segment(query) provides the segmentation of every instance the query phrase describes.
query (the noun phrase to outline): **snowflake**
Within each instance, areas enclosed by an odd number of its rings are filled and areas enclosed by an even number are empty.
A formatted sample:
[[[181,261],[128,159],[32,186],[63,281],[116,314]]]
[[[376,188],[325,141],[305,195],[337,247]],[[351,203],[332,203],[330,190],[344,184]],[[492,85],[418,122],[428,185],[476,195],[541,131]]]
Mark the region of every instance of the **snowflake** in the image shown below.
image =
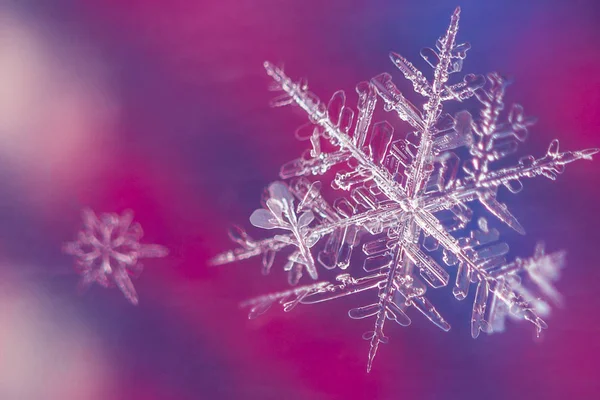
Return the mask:
[[[437,288],[449,285],[450,277],[446,267],[457,266],[453,295],[458,300],[466,299],[470,285],[477,285],[471,320],[471,333],[474,339],[482,332],[489,333],[503,331],[506,317],[532,322],[538,334],[547,324],[541,319],[549,313],[549,303],[541,297],[559,304],[560,297],[552,285],[564,263],[564,251],[545,255],[542,243],[538,245],[532,258],[507,260],[508,245],[499,241],[499,231],[489,226],[486,219],[474,215],[472,205],[476,200],[493,216],[522,235],[525,230],[505,205],[497,200],[498,189],[503,186],[514,194],[522,189],[521,180],[541,175],[553,180],[563,171],[566,164],[581,159],[591,159],[598,149],[560,152],[557,139],[551,142],[543,157],[525,156],[512,166],[492,168],[494,163],[515,152],[535,120],[525,116],[521,106],[513,104],[504,118],[504,97],[507,81],[494,72],[485,77],[468,73],[460,83],[448,84],[450,75],[461,71],[469,44],[456,42],[460,9],[456,8],[446,33],[436,42],[436,49],[424,48],[420,54],[434,70],[431,82],[410,62],[396,53],[389,54],[392,62],[425,100],[421,109],[407,100],[386,72],[356,86],[358,115],[347,105],[344,91],[335,92],[327,105],[310,92],[305,81],[294,82],[278,67],[265,61],[264,66],[282,95],[274,100],[274,106],[295,104],[307,112],[310,122],[296,131],[297,138],[310,140],[311,150],[280,168],[280,177],[292,181],[271,183],[263,209],[255,210],[250,219],[253,226],[288,231],[263,240],[254,240],[238,227],[229,234],[241,247],[215,257],[212,264],[222,264],[262,255],[263,274],[270,271],[276,253],[291,248],[284,269],[291,285],[296,285],[305,271],[313,279],[318,279],[318,267],[348,271],[337,276],[334,282],[322,281],[259,297],[243,303],[250,308],[250,319],[260,315],[278,301],[287,312],[299,304],[314,304],[362,292],[373,292],[373,302],[348,311],[352,319],[374,318],[374,329],[363,336],[370,344],[367,368],[369,372],[380,343],[387,343],[383,327],[388,319],[406,327],[412,322],[406,312],[412,306],[445,332],[451,327],[425,295],[428,287]],[[394,127],[387,121],[371,123],[379,98],[385,111],[394,113],[411,128],[404,139],[394,140]],[[332,189],[349,193],[331,203],[322,197],[320,181],[310,182],[306,176],[326,174],[335,165]],[[452,116],[442,112],[442,104],[452,101],[461,102],[473,97],[482,105],[479,117],[475,118],[466,110]],[[365,259],[361,269],[350,262],[353,250],[361,242]],[[311,249],[320,241],[324,243],[314,258]]]
[[[165,257],[168,253],[168,249],[162,246],[153,244],[141,244],[140,240],[143,235],[143,231],[139,223],[133,223],[133,213],[128,209],[120,216],[114,213],[104,213],[99,218],[91,209],[84,209],[82,213],[84,224],[84,229],[78,233],[77,240],[65,244],[63,249],[65,253],[72,255],[76,258],[77,270],[82,277],[80,283],[80,289],[86,289],[91,283],[96,282],[104,287],[110,287],[117,286],[132,304],[138,305],[138,297],[130,277],[137,277],[143,271],[143,265],[137,261],[142,258]]]

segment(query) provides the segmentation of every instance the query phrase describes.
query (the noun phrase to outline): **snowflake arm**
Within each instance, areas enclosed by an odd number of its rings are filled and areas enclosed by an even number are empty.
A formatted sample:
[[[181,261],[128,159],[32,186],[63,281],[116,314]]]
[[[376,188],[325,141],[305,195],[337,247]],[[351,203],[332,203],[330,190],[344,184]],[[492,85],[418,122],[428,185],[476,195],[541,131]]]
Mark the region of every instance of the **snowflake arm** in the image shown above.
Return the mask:
[[[335,146],[340,147],[340,153],[333,153],[337,156],[336,163],[347,161],[351,156],[359,165],[350,173],[337,173],[334,184],[341,189],[346,189],[353,184],[373,180],[388,197],[398,201],[404,198],[403,190],[393,179],[389,171],[380,165],[377,161],[381,161],[377,154],[385,155],[386,150],[391,140],[392,133],[382,125],[375,125],[381,129],[374,130],[368,155],[359,144],[364,143],[363,126],[371,120],[375,99],[373,98],[365,101],[367,105],[359,113],[359,119],[354,137],[350,137],[348,133],[353,121],[354,111],[350,108],[345,106],[346,97],[343,91],[335,92],[326,108],[317,96],[307,90],[307,86],[300,83],[295,83],[280,69],[265,61],[265,68],[269,74],[285,93],[289,100],[302,108],[307,113],[309,118],[318,128],[314,132],[330,141]],[[319,174],[323,173],[331,167],[330,162],[334,159],[330,158],[325,162],[321,161],[322,170]],[[363,84],[358,84],[357,89],[360,97]],[[315,149],[314,154],[318,157],[322,154]],[[379,149],[376,144],[383,144]]]

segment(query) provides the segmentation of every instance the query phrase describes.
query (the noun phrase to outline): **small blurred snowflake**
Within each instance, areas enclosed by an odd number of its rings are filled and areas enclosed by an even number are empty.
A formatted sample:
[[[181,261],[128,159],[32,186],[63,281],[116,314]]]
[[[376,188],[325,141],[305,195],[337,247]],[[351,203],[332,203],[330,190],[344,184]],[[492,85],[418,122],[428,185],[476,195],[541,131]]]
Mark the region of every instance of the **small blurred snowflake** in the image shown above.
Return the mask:
[[[144,233],[139,223],[133,223],[133,214],[132,210],[127,210],[120,216],[115,213],[105,213],[98,217],[91,209],[84,209],[82,213],[84,228],[78,235],[77,240],[65,244],[62,250],[66,253],[75,256],[78,272],[82,277],[80,284],[80,289],[86,289],[91,283],[96,282],[104,287],[110,287],[117,286],[132,304],[138,305],[138,297],[130,277],[137,277],[143,269],[143,265],[137,261],[142,258],[150,258],[163,257],[168,254],[168,248],[159,245],[139,243]]]

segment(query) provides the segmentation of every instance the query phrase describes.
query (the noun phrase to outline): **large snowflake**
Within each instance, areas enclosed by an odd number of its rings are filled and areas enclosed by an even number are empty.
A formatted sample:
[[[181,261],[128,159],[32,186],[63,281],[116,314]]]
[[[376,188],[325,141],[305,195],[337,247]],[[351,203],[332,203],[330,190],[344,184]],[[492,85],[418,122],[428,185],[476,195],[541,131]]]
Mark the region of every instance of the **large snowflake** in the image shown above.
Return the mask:
[[[371,369],[379,344],[388,342],[383,329],[387,319],[406,327],[411,321],[406,312],[412,306],[445,332],[451,327],[425,296],[427,287],[437,288],[449,285],[448,267],[458,266],[452,294],[459,300],[464,300],[472,283],[476,288],[471,323],[471,335],[503,331],[506,316],[531,322],[538,333],[547,326],[542,319],[549,311],[549,304],[542,297],[559,303],[560,297],[551,284],[557,278],[564,261],[564,252],[545,254],[541,243],[532,258],[505,260],[509,249],[485,218],[474,216],[473,202],[478,202],[491,214],[522,235],[525,231],[506,205],[497,200],[498,189],[503,186],[513,193],[521,191],[523,179],[541,175],[554,180],[567,164],[579,159],[591,159],[598,149],[560,152],[557,140],[552,141],[544,157],[525,156],[512,166],[493,168],[493,163],[515,152],[519,143],[524,141],[533,119],[525,117],[522,106],[514,104],[503,118],[504,96],[507,82],[495,72],[486,77],[469,74],[459,83],[448,84],[450,75],[461,71],[469,44],[456,42],[460,10],[456,8],[446,33],[437,41],[435,49],[425,48],[420,54],[434,70],[431,82],[411,63],[396,53],[389,54],[392,62],[425,100],[422,107],[417,107],[404,97],[386,72],[357,85],[357,114],[347,105],[344,91],[335,92],[327,105],[308,90],[306,82],[294,82],[279,68],[265,61],[264,66],[282,95],[275,100],[275,105],[295,104],[307,112],[310,123],[296,131],[297,138],[310,140],[311,150],[280,168],[280,177],[291,181],[271,183],[263,209],[256,210],[249,219],[253,226],[282,231],[269,239],[253,240],[241,229],[235,227],[230,236],[240,247],[217,256],[212,263],[222,264],[262,255],[263,273],[269,273],[276,254],[289,249],[285,266],[290,284],[295,286],[305,271],[315,281],[321,268],[345,270],[333,282],[323,281],[256,298],[244,303],[251,308],[250,319],[260,315],[278,301],[287,312],[299,304],[312,304],[367,291],[373,292],[372,302],[347,312],[353,319],[374,318],[374,329],[363,336],[370,341],[367,370]],[[395,114],[412,128],[404,139],[394,140],[394,127],[386,121],[372,123],[377,100],[382,100],[384,110]],[[350,194],[331,203],[322,198],[320,181],[311,182],[305,177],[324,174],[334,167],[332,188]],[[475,96],[482,106],[479,118],[475,118],[466,110],[452,115],[443,112],[444,102],[461,102]],[[365,258],[361,268],[350,263],[353,250],[361,242]],[[320,247],[315,260],[312,247]]]

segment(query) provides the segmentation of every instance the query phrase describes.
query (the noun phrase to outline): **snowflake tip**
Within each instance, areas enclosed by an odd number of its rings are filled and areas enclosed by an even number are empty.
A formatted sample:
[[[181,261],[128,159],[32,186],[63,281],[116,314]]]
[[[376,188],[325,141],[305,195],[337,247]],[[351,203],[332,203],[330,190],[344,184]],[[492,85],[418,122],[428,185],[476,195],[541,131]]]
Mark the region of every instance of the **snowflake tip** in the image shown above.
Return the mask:
[[[588,160],[592,160],[592,156],[600,152],[600,148],[590,148],[581,151],[583,158]]]
[[[273,77],[275,78],[282,72],[283,68],[284,67],[279,67],[268,61],[264,61],[263,65],[268,75]]]
[[[454,23],[459,19],[461,11],[461,7],[459,6],[457,6],[454,11],[452,15],[451,20]]]

